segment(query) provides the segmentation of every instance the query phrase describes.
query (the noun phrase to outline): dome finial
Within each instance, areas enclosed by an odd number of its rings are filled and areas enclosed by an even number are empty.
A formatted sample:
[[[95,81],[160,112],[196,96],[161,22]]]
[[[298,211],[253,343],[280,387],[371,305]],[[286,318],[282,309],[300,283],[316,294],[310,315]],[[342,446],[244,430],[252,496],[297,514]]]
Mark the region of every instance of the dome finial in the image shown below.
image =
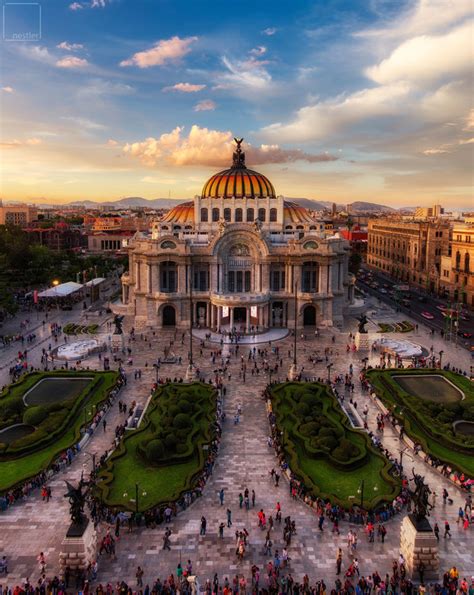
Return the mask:
[[[234,141],[235,141],[237,146],[236,150],[233,154],[233,160],[232,169],[246,169],[245,160],[245,153],[241,149],[241,145],[244,139],[242,138],[239,139],[234,137]]]

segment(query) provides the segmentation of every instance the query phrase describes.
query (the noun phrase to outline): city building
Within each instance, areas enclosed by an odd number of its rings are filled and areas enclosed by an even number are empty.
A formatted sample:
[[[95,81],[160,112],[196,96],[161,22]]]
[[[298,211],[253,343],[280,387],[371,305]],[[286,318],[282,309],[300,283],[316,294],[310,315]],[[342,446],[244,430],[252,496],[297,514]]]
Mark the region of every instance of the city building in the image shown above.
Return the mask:
[[[367,264],[373,268],[381,271],[399,280],[408,282],[429,291],[438,292],[440,288],[441,270],[441,258],[449,254],[450,222],[440,219],[417,221],[406,221],[399,218],[380,218],[375,220],[370,220],[368,226],[368,237]]]
[[[122,251],[126,242],[135,234],[131,231],[126,231],[119,230],[115,231],[99,231],[87,233],[87,248],[90,253],[116,253]]]
[[[424,219],[434,217],[438,217],[444,214],[444,209],[439,205],[437,204],[431,207],[417,207],[414,214],[415,219]]]
[[[362,259],[365,260],[366,258],[368,238],[368,233],[367,229],[362,229],[357,225],[349,229],[340,229],[339,232],[342,237],[348,241],[350,246],[351,254],[360,254]]]
[[[247,168],[239,140],[231,167],[214,175],[204,184],[201,195],[172,209],[153,225],[151,237],[136,234],[128,244],[129,270],[122,278],[124,311],[135,316],[135,326],[189,326],[191,319],[190,303],[193,303],[193,324],[214,329],[235,328],[248,331],[251,327],[294,326],[296,307],[297,326],[341,325],[345,308],[353,299],[353,277],[348,272],[349,244],[337,234],[326,237],[320,222],[312,218],[308,210],[277,195],[271,182],[263,175]]]
[[[24,229],[31,243],[47,247],[52,250],[58,251],[65,250],[79,250],[87,246],[87,239],[82,230],[73,227],[63,222],[59,222],[52,226],[44,228],[38,226]]]
[[[2,201],[0,201],[0,225],[12,225],[21,227],[25,227],[32,223],[37,218],[37,208],[32,206],[23,204],[13,204],[3,205]]]
[[[443,270],[443,286],[446,291],[447,297],[456,303],[462,303],[474,307],[474,224],[459,223],[453,225],[451,237],[450,250],[450,261],[448,266],[444,263]],[[449,270],[449,276],[444,273]]]

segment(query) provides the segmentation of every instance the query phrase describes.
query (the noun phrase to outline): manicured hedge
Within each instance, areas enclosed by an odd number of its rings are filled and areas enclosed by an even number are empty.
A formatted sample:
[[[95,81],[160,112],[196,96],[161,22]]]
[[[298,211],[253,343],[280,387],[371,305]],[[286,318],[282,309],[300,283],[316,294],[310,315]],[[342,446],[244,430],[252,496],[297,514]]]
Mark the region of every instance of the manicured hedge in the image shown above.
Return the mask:
[[[129,502],[137,482],[140,486],[140,490],[147,494],[140,497],[139,506],[140,512],[177,499],[185,492],[192,489],[195,477],[202,472],[207,454],[203,447],[210,444],[214,438],[215,429],[216,393],[213,387],[205,384],[195,383],[190,385],[184,384],[169,384],[159,386],[148,405],[144,418],[139,429],[128,432],[99,475],[97,495],[105,504],[125,510],[135,510],[135,504]]]
[[[36,422],[46,413],[44,419],[40,423],[26,422],[36,426],[36,431],[8,445],[0,443],[0,493],[9,489],[35,475],[49,466],[59,454],[79,441],[84,420],[89,421],[95,413],[94,406],[98,407],[107,399],[110,392],[117,382],[118,372],[79,371],[61,371],[33,372],[22,377],[20,381],[7,387],[0,396],[0,406],[11,403],[20,403],[22,408],[18,410],[12,423],[20,423],[38,415]],[[43,406],[34,406],[26,407],[23,403],[22,396],[32,387],[45,378],[92,377],[91,383],[75,398]],[[2,417],[2,427],[8,427],[5,422],[6,416]]]
[[[358,503],[357,491],[363,479],[367,484],[365,494],[364,508],[373,509],[383,502],[392,500],[399,492],[399,481],[391,476],[389,472],[391,465],[372,445],[366,433],[353,429],[335,398],[325,385],[317,383],[285,383],[273,386],[270,392],[273,410],[275,414],[278,430],[283,432],[283,446],[291,471],[304,482],[314,496],[326,498],[347,508],[354,502]]]
[[[453,431],[453,422],[459,420],[474,421],[474,388],[470,380],[463,376],[449,371],[445,371],[425,369],[379,370],[373,370],[367,371],[367,376],[377,395],[386,406],[404,426],[406,433],[411,439],[420,444],[425,452],[472,477],[474,476],[474,437],[462,435]],[[421,377],[434,374],[443,376],[464,392],[465,397],[462,401],[445,404],[426,401],[408,393],[396,381],[392,376],[409,375],[416,375]]]

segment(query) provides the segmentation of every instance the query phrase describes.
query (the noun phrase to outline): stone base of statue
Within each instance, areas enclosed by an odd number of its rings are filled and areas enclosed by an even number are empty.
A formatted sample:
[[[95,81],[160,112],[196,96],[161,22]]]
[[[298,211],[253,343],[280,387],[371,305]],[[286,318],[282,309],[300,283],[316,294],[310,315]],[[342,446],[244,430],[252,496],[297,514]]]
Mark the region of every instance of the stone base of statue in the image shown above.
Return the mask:
[[[400,546],[400,550],[405,559],[407,572],[408,576],[419,579],[418,566],[422,560],[425,568],[424,573],[424,580],[430,580],[437,579],[439,575],[439,568],[438,545],[435,535],[429,522],[426,518],[421,521],[417,521],[413,514],[404,517],[401,527]]]
[[[362,333],[358,332],[355,334],[355,338],[354,342],[356,347],[358,351],[369,351],[370,349],[370,345],[369,334],[367,333]]]
[[[291,381],[292,381],[296,380],[299,376],[299,373],[297,365],[293,363],[290,367],[288,375],[288,379]]]
[[[111,337],[111,349],[116,350],[114,349],[123,350],[125,347],[125,338],[124,334],[113,334]]]
[[[65,570],[68,566],[72,572],[85,570],[91,562],[95,561],[97,556],[97,535],[93,525],[87,518],[81,525],[71,524],[67,533],[61,544],[59,559],[61,575],[64,575]]]
[[[189,364],[186,371],[186,379],[188,382],[192,382],[196,380],[197,376],[197,371],[196,367],[192,364]]]

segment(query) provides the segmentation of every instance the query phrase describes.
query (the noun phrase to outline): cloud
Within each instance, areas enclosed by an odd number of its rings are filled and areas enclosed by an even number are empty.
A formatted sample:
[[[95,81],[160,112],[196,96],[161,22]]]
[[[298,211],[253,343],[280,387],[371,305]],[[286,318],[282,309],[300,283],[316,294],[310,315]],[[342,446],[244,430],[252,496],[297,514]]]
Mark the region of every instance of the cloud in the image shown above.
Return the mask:
[[[72,69],[83,68],[89,65],[88,60],[74,56],[66,56],[56,62],[56,66],[60,68]]]
[[[1,88],[3,92],[11,94],[12,93],[14,93],[14,89],[10,86],[5,86]]]
[[[55,46],[59,49],[60,49],[68,51],[76,51],[84,48],[85,47],[81,44],[75,43],[70,43],[66,41],[64,41]]]
[[[46,47],[39,46],[26,44],[19,44],[15,46],[16,51],[22,56],[29,59],[46,64],[54,65],[57,59],[50,53]]]
[[[278,29],[273,27],[269,27],[265,29],[261,32],[261,33],[268,36],[273,36],[278,30]]]
[[[468,115],[465,120],[465,125],[464,130],[473,130],[474,128],[474,108],[472,109],[471,109]]]
[[[213,130],[193,125],[187,136],[183,134],[184,127],[177,127],[169,133],[162,134],[159,138],[150,137],[140,142],[126,144],[122,150],[126,153],[137,158],[145,165],[151,167],[161,164],[178,166],[189,165],[228,166],[232,160],[232,154],[235,150],[232,132]],[[262,145],[258,147],[246,146],[247,161],[250,165],[255,164],[295,162],[295,161],[302,160],[312,163],[336,160],[338,158],[327,154],[310,154],[297,149],[286,150],[276,145]]]
[[[267,48],[264,46],[257,46],[257,47],[250,50],[249,54],[253,56],[261,56],[265,54],[267,52]]]
[[[447,76],[454,78],[470,71],[472,63],[472,50],[473,22],[469,21],[445,34],[435,35],[425,35],[412,38],[404,42],[395,49],[388,58],[376,65],[366,69],[366,74],[372,80],[380,84],[385,84],[402,80],[409,81],[416,85],[420,85]]]
[[[119,142],[113,139],[108,139],[106,144],[107,144],[108,147],[115,147],[119,145]]]
[[[300,142],[324,138],[342,130],[347,130],[353,125],[376,117],[385,117],[399,113],[400,103],[409,94],[409,86],[404,83],[398,83],[391,85],[364,89],[348,95],[343,95],[300,108],[293,119],[288,124],[276,123],[263,128],[262,133],[268,138],[290,142]]]
[[[440,148],[431,148],[423,151],[423,154],[427,156],[442,154],[449,153],[448,149]]]
[[[472,137],[468,139],[461,139],[459,142],[460,145],[471,144],[473,144],[474,142],[474,137]]]
[[[154,46],[147,50],[135,53],[131,58],[120,62],[120,66],[137,66],[140,68],[146,68],[154,66],[161,66],[169,62],[176,62],[191,51],[191,44],[195,42],[198,38],[194,36],[193,37],[181,38],[175,36],[169,39],[158,41]]]
[[[111,95],[124,96],[129,95],[135,92],[134,87],[124,83],[113,82],[99,78],[92,78],[89,82],[82,86],[78,92],[79,96],[84,97],[97,97],[105,95]]]
[[[92,130],[102,130],[106,128],[106,126],[88,119],[80,117],[72,116],[62,116],[61,119],[67,121],[71,122],[81,129]]]
[[[69,5],[69,9],[73,11],[77,11],[82,9],[84,8],[83,4],[82,4],[78,2],[74,2]]]
[[[141,181],[145,183],[156,184],[160,184],[173,185],[177,183],[176,179],[165,178],[161,178],[152,176],[146,176],[141,179]]]
[[[224,56],[222,61],[227,71],[218,75],[217,80],[216,89],[226,89],[241,88],[249,90],[263,91],[269,88],[272,80],[271,76],[265,68],[267,61],[258,60],[253,57],[247,60],[241,61],[232,61]]]
[[[185,93],[193,93],[198,92],[207,87],[203,84],[193,84],[185,82],[186,83],[178,83],[172,86],[167,86],[162,89],[164,92],[176,90]]]
[[[194,110],[195,111],[197,112],[202,111],[212,111],[216,109],[217,105],[214,101],[210,100],[202,100],[195,105]]]
[[[38,138],[34,137],[33,138],[29,138],[23,141],[17,140],[19,139],[15,139],[8,141],[0,142],[0,146],[7,148],[12,148],[24,146],[34,146],[42,144],[42,140]]]

